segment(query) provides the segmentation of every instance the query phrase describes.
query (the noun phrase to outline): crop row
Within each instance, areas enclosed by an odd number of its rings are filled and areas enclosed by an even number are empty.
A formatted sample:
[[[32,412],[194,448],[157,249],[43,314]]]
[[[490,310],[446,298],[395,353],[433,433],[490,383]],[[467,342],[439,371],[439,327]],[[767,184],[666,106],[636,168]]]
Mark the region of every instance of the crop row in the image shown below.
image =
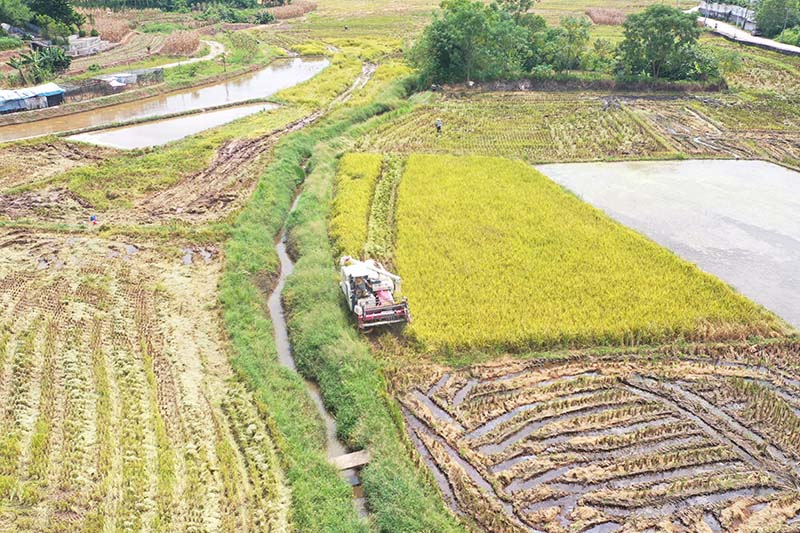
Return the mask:
[[[596,363],[554,360],[508,361],[506,374],[500,361],[458,370],[431,365],[397,371],[393,378],[410,435],[424,461],[439,480],[443,495],[455,508],[489,530],[522,531],[529,528],[550,533],[591,530],[605,524],[613,530],[647,531],[662,528],[677,532],[702,531],[707,523],[729,532],[789,530],[788,520],[800,506],[800,494],[785,477],[797,462],[779,463],[745,452],[755,445],[790,454],[793,441],[778,434],[795,419],[781,405],[793,405],[800,397],[800,388],[765,367],[733,363],[721,365],[701,360],[643,360],[606,358]],[[556,383],[575,383],[577,377],[602,384],[607,390],[577,396],[565,387],[561,397],[511,406],[477,429],[471,429],[468,414],[485,402],[487,393],[503,398],[525,389],[544,390]],[[627,384],[648,378],[674,393],[661,397]],[[781,397],[784,403],[769,404],[772,397]],[[740,427],[758,429],[757,434]]]
[[[94,239],[35,235],[3,246],[4,261],[0,262],[0,285],[4,288],[0,310],[0,420],[6,430],[0,439],[0,530],[91,531],[145,529],[160,531],[189,530],[285,530],[289,524],[288,506],[289,496],[270,432],[258,415],[252,395],[233,383],[212,310],[216,281],[214,264],[186,268],[174,254],[136,251],[120,256],[121,244]],[[45,250],[48,261],[30,259]]]
[[[493,155],[522,158],[534,162],[605,159],[610,158],[639,158],[665,154],[669,151],[621,107],[604,109],[600,98],[549,100],[527,99],[503,94],[502,100],[486,102],[486,97],[454,99],[423,106],[365,136],[360,143],[360,149],[385,151]],[[443,133],[437,133],[435,123],[438,118],[443,121]]]

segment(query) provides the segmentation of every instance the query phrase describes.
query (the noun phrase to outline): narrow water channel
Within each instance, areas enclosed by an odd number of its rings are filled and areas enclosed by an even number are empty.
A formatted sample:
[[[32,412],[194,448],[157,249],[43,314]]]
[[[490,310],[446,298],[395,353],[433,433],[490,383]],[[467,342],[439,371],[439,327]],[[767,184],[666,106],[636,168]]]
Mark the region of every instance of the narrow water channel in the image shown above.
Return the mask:
[[[215,106],[228,105],[271,96],[284,89],[292,87],[311,78],[326,68],[330,62],[325,58],[293,58],[276,60],[263,69],[232,78],[219,83],[166,94],[88,111],[21,124],[0,127],[0,142],[8,141],[120,123],[136,120],[210,108]]]
[[[274,328],[274,334],[279,361],[281,365],[296,372],[296,367],[291,348],[282,300],[282,294],[286,280],[293,272],[294,264],[288,254],[286,247],[286,229],[285,225],[275,246],[280,262],[280,275],[273,291],[268,300],[268,308]],[[327,455],[329,459],[346,454],[350,451],[337,436],[337,427],[335,419],[325,408],[319,387],[314,383],[308,380],[304,380],[309,394],[314,402],[324,423],[326,432],[326,445]],[[355,505],[362,516],[366,515],[365,500],[361,486],[361,481],[357,470],[353,469],[340,472],[353,487]],[[290,213],[294,211],[300,198],[298,194],[291,208]]]

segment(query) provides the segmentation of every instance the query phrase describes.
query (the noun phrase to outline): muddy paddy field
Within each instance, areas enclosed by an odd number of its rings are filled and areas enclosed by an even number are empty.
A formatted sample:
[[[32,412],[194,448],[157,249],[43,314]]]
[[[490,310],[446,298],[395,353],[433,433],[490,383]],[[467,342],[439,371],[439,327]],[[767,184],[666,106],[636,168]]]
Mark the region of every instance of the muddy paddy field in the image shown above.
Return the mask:
[[[397,373],[394,380],[410,439],[432,472],[450,508],[492,531],[646,531],[650,532],[797,531],[795,516],[800,510],[799,476],[800,438],[796,415],[800,406],[800,382],[794,369],[784,369],[782,363],[799,355],[797,343],[752,350],[731,351],[738,359],[720,360],[704,354],[678,359],[675,354],[653,354],[653,358],[629,357],[598,358],[591,362],[574,357],[544,361],[505,361],[463,368],[421,367]]]

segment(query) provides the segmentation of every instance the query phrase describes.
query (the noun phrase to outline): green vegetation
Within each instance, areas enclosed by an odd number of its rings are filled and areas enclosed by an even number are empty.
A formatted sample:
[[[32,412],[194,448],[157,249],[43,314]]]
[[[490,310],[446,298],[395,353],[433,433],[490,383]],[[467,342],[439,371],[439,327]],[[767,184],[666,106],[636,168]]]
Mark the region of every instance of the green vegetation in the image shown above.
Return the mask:
[[[529,75],[540,76],[571,70],[585,70],[674,80],[706,80],[720,78],[716,56],[696,45],[700,31],[695,22],[695,16],[665,5],[652,5],[641,14],[631,15],[624,24],[624,40],[616,49],[610,41],[597,39],[591,47],[590,21],[582,17],[567,16],[562,18],[558,27],[548,27],[544,18],[526,12],[527,3],[520,4],[515,1],[488,4],[472,0],[443,0],[441,12],[436,14],[412,52],[412,60],[420,68],[424,80],[436,83],[478,80],[515,79]]]
[[[185,25],[169,22],[148,22],[138,27],[139,31],[146,33],[164,33],[169,34],[178,31],[187,29]]]
[[[19,48],[24,44],[21,40],[14,37],[0,36],[0,51],[11,50]]]
[[[432,487],[430,478],[411,461],[406,450],[398,411],[388,395],[378,362],[373,358],[368,346],[353,329],[340,303],[340,294],[335,284],[331,258],[333,253],[326,229],[331,194],[336,172],[336,156],[343,152],[357,135],[389,117],[384,116],[351,130],[354,124],[401,104],[396,98],[404,92],[402,86],[396,86],[385,92],[376,104],[352,111],[316,130],[316,141],[325,141],[322,145],[316,144],[309,162],[310,171],[296,212],[290,218],[290,241],[298,256],[294,274],[290,278],[283,296],[289,311],[289,325],[295,357],[300,369],[320,384],[325,402],[335,414],[340,436],[355,448],[365,447],[370,450],[372,461],[361,473],[369,506],[379,530],[390,532],[435,531],[439,532],[460,531],[460,527],[446,510]]]
[[[7,64],[18,71],[21,81],[26,84],[34,84],[41,83],[54,78],[58,74],[67,70],[71,63],[71,58],[66,54],[62,48],[52,47],[18,55],[9,60]]]
[[[702,80],[720,77],[719,66],[713,54],[699,46],[697,42],[701,32],[696,21],[696,15],[684,13],[677,9],[662,5],[655,5],[648,8],[643,12],[629,16],[624,24],[624,41],[619,45],[620,61],[620,68],[625,75],[642,76],[654,78]]]
[[[517,351],[557,345],[638,344],[682,339],[728,339],[771,334],[782,329],[781,322],[720,282],[571,195],[524,163],[494,158],[411,155],[399,189],[395,262],[416,318],[407,331],[425,350],[496,349]]]
[[[759,0],[758,6],[756,10],[756,21],[758,29],[764,34],[771,37],[779,34],[788,28],[792,28],[800,22],[800,4],[795,0]]]

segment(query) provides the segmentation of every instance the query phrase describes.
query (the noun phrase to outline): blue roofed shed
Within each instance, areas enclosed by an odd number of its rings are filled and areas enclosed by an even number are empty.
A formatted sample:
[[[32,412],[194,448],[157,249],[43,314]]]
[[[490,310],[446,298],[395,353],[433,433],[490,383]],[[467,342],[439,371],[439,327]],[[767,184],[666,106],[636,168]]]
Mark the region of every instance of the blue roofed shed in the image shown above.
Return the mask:
[[[55,106],[63,103],[65,90],[59,86],[53,83],[48,83],[43,85],[27,88],[15,90],[0,90],[0,114],[44,108]]]

